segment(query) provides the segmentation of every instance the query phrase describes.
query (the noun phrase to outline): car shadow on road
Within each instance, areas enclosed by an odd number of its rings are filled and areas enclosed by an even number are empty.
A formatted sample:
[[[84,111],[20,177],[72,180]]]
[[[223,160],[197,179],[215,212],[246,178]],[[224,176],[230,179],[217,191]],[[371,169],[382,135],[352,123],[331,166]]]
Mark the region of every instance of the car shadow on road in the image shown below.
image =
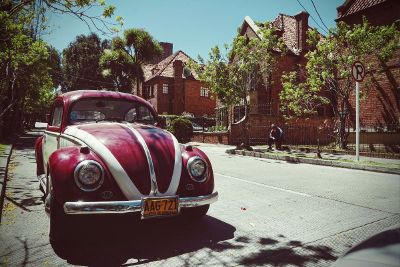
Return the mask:
[[[70,245],[64,248],[68,254],[67,260],[69,264],[95,266],[117,266],[126,263],[128,260],[136,265],[169,258],[196,251],[225,240],[233,239],[236,228],[231,225],[210,216],[206,216],[198,221],[190,221],[179,219],[167,219],[151,221],[137,221],[130,224],[124,223],[121,224],[101,222],[99,225],[96,221],[87,236],[80,236],[80,242],[70,241]]]
[[[207,216],[196,222],[173,219],[154,221],[143,221],[130,224],[100,223],[96,222],[87,236],[80,235],[79,241],[72,241],[69,247],[65,247],[69,255],[66,260],[69,264],[91,266],[134,266],[174,258],[169,264],[189,266],[198,265],[223,265],[258,266],[266,265],[279,266],[317,266],[334,261],[336,257],[334,250],[328,246],[312,243],[306,243],[296,240],[290,240],[282,235],[275,237],[257,237],[253,235],[235,235],[236,227],[210,216]]]

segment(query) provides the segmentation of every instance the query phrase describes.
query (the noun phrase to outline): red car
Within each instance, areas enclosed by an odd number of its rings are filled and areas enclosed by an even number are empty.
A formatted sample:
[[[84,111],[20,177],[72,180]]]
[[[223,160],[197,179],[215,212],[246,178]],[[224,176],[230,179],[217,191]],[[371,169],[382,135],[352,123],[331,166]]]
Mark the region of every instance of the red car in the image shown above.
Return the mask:
[[[72,217],[74,221],[85,215],[138,213],[142,219],[156,218],[181,215],[198,218],[206,214],[211,203],[217,201],[218,193],[214,191],[214,179],[211,164],[207,156],[200,149],[180,144],[170,132],[157,127],[157,115],[151,104],[136,96],[118,92],[86,90],[69,92],[59,96],[55,100],[46,130],[43,136],[37,139],[35,146],[38,176],[41,188],[45,195],[45,207],[50,219],[50,237],[53,247],[61,242],[75,225],[71,223]]]

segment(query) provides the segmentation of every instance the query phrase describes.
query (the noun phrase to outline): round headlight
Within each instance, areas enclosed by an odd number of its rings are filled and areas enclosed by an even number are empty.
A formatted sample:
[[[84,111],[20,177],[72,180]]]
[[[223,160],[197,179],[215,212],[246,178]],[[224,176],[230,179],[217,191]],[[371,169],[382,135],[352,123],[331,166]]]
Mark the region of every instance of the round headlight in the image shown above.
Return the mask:
[[[189,174],[192,179],[193,180],[197,182],[203,182],[206,180],[207,176],[207,165],[205,161],[200,157],[198,156],[197,156],[190,158],[188,161],[187,166]]]
[[[74,174],[75,181],[77,185],[81,190],[86,191],[93,191],[99,188],[102,184],[104,180],[104,172],[102,166],[98,162],[91,160],[84,160],[77,165],[75,169]]]

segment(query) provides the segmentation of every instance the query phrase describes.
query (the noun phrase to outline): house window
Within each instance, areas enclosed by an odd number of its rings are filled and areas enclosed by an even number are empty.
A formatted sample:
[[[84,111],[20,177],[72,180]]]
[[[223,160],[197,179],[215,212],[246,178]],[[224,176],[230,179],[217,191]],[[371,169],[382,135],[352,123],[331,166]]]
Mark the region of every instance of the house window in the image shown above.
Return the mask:
[[[163,84],[163,88],[162,86],[163,90],[163,94],[168,94],[168,84]]]
[[[200,90],[200,96],[203,97],[208,97],[209,95],[209,89],[207,88],[201,87]]]

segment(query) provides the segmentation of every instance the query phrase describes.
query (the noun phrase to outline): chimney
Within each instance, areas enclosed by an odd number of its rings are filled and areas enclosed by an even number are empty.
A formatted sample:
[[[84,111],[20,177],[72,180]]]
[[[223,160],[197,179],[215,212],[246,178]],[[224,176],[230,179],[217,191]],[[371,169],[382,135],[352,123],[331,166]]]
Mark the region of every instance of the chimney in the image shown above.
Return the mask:
[[[163,50],[162,54],[159,56],[154,58],[149,62],[148,63],[152,64],[156,64],[163,60],[169,56],[172,55],[173,51],[173,45],[172,43],[164,42],[159,42],[159,43]]]
[[[160,61],[166,58],[171,55],[172,55],[173,51],[173,45],[172,43],[164,42],[160,42],[160,44],[163,49],[163,51]]]
[[[297,48],[302,51],[306,50],[307,49],[307,45],[306,40],[307,40],[308,22],[309,13],[303,11],[295,16],[297,27]]]
[[[175,60],[173,63],[174,74],[174,78],[173,99],[173,114],[178,115],[182,114],[184,110],[185,106],[184,105],[184,90],[183,69],[183,62],[180,60]]]

